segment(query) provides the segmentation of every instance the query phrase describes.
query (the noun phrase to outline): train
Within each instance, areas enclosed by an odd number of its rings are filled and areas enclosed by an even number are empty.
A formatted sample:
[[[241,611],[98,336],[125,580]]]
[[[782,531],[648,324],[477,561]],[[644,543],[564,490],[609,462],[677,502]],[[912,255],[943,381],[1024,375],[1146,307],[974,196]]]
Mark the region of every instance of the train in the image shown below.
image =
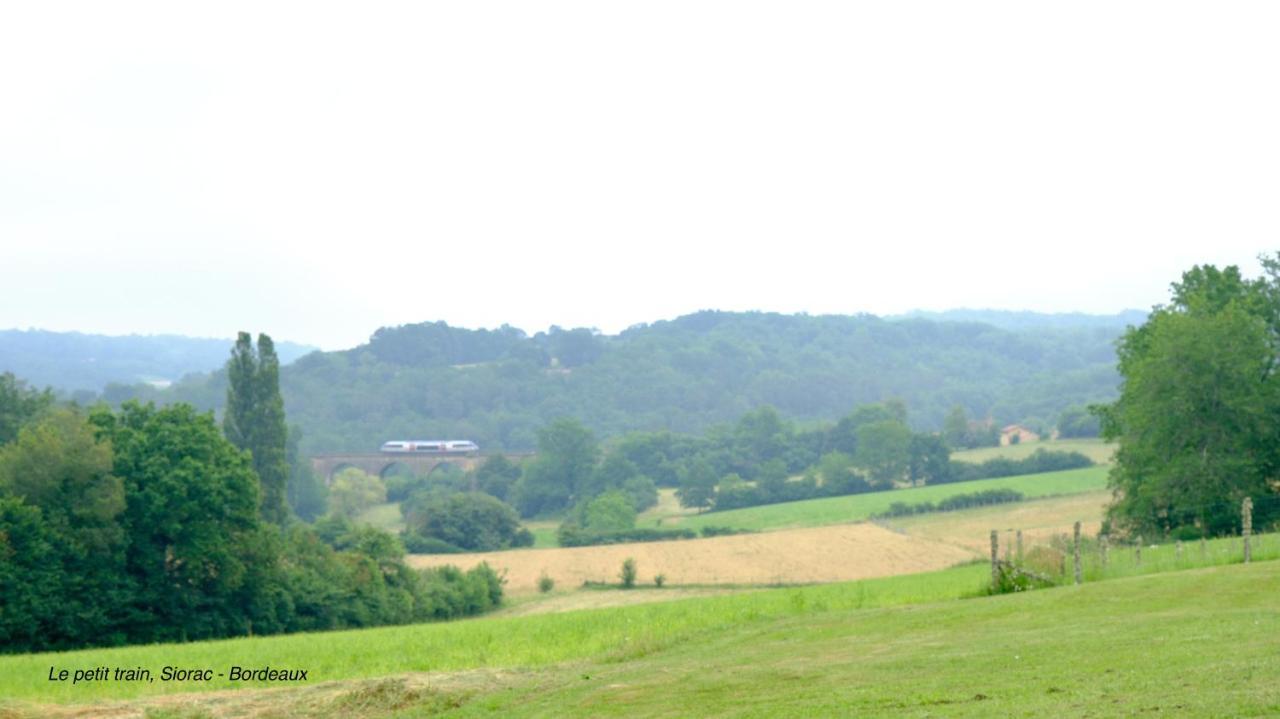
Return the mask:
[[[462,455],[479,453],[479,447],[475,442],[468,440],[393,440],[384,442],[379,449],[383,453],[443,454]]]

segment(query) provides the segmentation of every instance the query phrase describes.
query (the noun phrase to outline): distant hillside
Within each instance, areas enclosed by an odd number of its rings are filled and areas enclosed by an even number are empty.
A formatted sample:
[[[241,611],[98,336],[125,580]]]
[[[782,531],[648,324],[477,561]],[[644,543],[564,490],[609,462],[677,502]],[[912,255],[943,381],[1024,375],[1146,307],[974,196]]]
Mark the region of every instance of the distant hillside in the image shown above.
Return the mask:
[[[1024,311],[969,309],[955,309],[938,312],[915,310],[891,319],[926,319],[938,321],[978,322],[1009,330],[1042,329],[1113,328],[1121,330],[1130,325],[1140,325],[1147,320],[1148,312],[1132,309],[1109,315],[1096,315],[1080,313],[1043,313]]]
[[[888,320],[870,316],[813,316],[709,311],[631,328],[615,336],[558,328],[532,336],[512,327],[475,331],[428,323],[379,329],[368,343],[346,351],[311,353],[282,370],[281,381],[290,422],[302,426],[306,451],[369,450],[388,438],[469,438],[488,448],[525,449],[534,446],[537,429],[558,416],[576,416],[604,438],[635,429],[693,432],[736,420],[747,411],[766,403],[799,420],[830,420],[846,414],[858,404],[900,397],[908,405],[911,423],[921,429],[937,429],[949,409],[960,404],[975,418],[991,417],[999,422],[1042,420],[1051,426],[1064,407],[1114,398],[1117,382],[1113,344],[1121,330],[1116,327],[1043,327],[1007,330],[980,323],[907,319]],[[225,393],[225,375],[188,379],[167,392],[141,387],[112,387],[106,398],[114,403],[130,396],[189,401],[207,409],[219,406]]]
[[[225,363],[234,340],[184,337],[171,335],[138,336],[111,336],[38,330],[0,330],[0,372],[9,371],[37,387],[50,386],[64,392],[86,391],[99,392],[110,383],[173,383],[188,374],[213,371]],[[276,346],[282,362],[290,362],[315,348],[280,341]]]

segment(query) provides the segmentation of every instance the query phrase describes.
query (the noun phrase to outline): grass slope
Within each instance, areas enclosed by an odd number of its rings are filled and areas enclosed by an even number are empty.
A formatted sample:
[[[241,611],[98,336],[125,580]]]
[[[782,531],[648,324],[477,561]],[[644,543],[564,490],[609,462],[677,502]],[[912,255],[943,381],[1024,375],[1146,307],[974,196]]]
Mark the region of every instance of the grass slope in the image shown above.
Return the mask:
[[[1081,469],[957,483],[776,504],[690,516],[675,516],[662,519],[661,526],[675,526],[696,529],[709,525],[755,530],[818,526],[864,520],[887,509],[894,502],[917,503],[928,501],[935,502],[950,496],[1000,488],[1015,489],[1029,498],[1097,491],[1105,488],[1108,467],[1096,466]]]
[[[1280,564],[1272,563],[1183,572],[970,601],[873,610],[819,612],[748,625],[625,662],[593,662],[493,693],[470,697],[456,716],[744,716],[893,716],[1003,717],[1176,715],[1181,716],[1274,716],[1280,712],[1280,687],[1272,679],[1280,664],[1274,638],[1280,627],[1273,594],[1280,585]]]
[[[254,655],[281,667],[306,661],[327,679],[382,676],[382,680],[317,686],[293,692],[239,692],[179,697],[151,716],[202,716],[236,696],[270,716],[340,715],[345,716],[631,716],[1127,716],[1154,713],[1188,716],[1272,716],[1280,712],[1280,686],[1271,680],[1280,665],[1275,649],[1280,617],[1273,598],[1280,587],[1280,561],[1154,574],[998,597],[919,603],[924,598],[969,595],[986,570],[976,565],[929,575],[528,618],[295,637],[6,658],[0,661],[0,692],[31,700],[92,702],[121,694],[121,685],[92,685],[58,693],[43,679],[48,667],[139,662],[245,661]],[[59,711],[49,704],[9,703],[12,716],[36,716]],[[507,666],[517,671],[408,675],[430,664],[433,671]],[[123,705],[139,715],[149,704]]]
[[[941,572],[783,590],[764,590],[728,596],[527,617],[491,617],[443,623],[295,635],[10,656],[0,656],[0,697],[55,702],[84,702],[170,693],[232,688],[225,678],[207,683],[102,683],[77,685],[46,681],[50,667],[71,670],[98,667],[146,667],[158,674],[163,666],[206,667],[222,672],[233,664],[246,667],[307,668],[312,682],[378,677],[406,672],[437,672],[491,668],[539,668],[567,661],[613,657],[619,659],[663,649],[706,633],[820,609],[854,609],[958,598],[976,594],[987,574],[986,567],[970,565]]]

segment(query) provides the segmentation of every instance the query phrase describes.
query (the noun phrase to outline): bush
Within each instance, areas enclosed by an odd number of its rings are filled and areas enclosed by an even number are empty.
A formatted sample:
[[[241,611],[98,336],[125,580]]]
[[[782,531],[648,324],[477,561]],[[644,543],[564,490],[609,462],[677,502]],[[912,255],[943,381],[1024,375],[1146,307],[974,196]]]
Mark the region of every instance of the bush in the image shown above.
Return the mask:
[[[956,482],[1059,471],[1093,466],[1093,462],[1084,454],[1073,451],[1067,452],[1038,449],[1023,460],[1013,460],[1006,458],[996,458],[980,463],[953,461],[950,464],[949,478],[944,482]],[[935,478],[934,484],[945,483]]]
[[[664,574],[657,574],[654,578],[654,582],[656,587],[661,588],[664,586],[666,579]]]
[[[451,554],[467,552],[467,550],[434,537],[426,537],[413,533],[404,533],[400,536],[406,549],[409,553],[420,554]]]
[[[514,509],[490,495],[475,492],[469,493],[416,495],[402,506],[408,532],[425,537],[433,537],[454,546],[473,551],[488,551],[523,545],[519,542],[532,542],[531,534],[520,534],[519,519]]]
[[[553,590],[555,584],[553,579],[544,572],[539,577],[537,581],[537,586],[540,593],[547,593]]]
[[[588,546],[636,542],[660,541],[695,538],[697,533],[688,529],[671,529],[639,528],[614,532],[595,532],[583,529],[571,523],[564,523],[559,529],[557,535],[560,546],[565,547]]]
[[[1026,497],[1020,492],[1009,489],[993,489],[976,492],[954,495],[941,500],[936,504],[929,502],[910,504],[899,502],[892,503],[886,511],[873,515],[877,518],[887,518],[907,516],[938,511],[949,511],[980,506],[1020,501]]]
[[[1054,582],[1048,580],[1020,570],[1013,566],[1001,562],[998,568],[997,584],[988,591],[993,594],[1013,593],[1054,586]]]
[[[628,558],[624,560],[619,576],[623,588],[629,589],[635,586],[637,574],[637,568],[636,561],[632,558]]]
[[[701,535],[705,537],[726,536],[747,533],[753,533],[754,530],[722,526],[707,525],[701,528]]]

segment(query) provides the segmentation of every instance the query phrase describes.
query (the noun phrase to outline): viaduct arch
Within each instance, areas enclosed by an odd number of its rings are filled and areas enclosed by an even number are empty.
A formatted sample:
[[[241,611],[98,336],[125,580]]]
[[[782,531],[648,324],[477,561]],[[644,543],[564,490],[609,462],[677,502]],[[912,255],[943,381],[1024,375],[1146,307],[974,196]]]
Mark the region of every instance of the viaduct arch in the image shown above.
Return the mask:
[[[465,471],[474,471],[490,454],[461,455],[457,454],[417,454],[406,452],[404,453],[356,453],[315,455],[311,458],[312,468],[319,475],[325,478],[326,483],[331,482],[335,473],[347,467],[353,467],[375,476],[382,476],[391,466],[396,465],[407,467],[417,474],[426,475],[439,466],[446,464],[455,466]],[[512,460],[532,456],[532,453],[502,453]]]

